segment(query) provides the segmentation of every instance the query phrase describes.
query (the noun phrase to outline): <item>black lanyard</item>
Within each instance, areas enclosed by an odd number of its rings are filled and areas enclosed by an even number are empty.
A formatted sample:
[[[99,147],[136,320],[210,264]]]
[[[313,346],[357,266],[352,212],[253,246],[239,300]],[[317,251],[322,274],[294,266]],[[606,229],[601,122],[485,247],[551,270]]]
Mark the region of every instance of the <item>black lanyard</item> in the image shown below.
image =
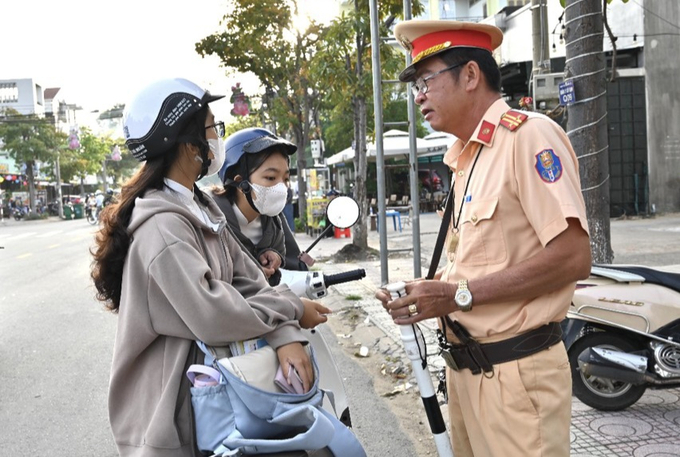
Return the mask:
[[[455,197],[455,180],[451,187],[451,191],[447,200],[443,217],[430,266],[426,279],[433,279],[439,264],[444,241],[445,241],[447,231],[451,220]],[[463,201],[462,201],[457,219],[454,222],[454,229],[457,230],[465,201],[465,196],[467,192],[475,166],[484,146],[482,145],[477,154],[469,173],[464,191]]]
[[[463,195],[463,201],[461,202],[457,218],[453,222],[453,229],[457,231],[460,220],[462,213],[463,207],[466,202],[465,200],[473,172],[483,148],[482,144],[476,156],[467,178]],[[453,204],[455,208],[455,180],[452,189],[452,194]]]

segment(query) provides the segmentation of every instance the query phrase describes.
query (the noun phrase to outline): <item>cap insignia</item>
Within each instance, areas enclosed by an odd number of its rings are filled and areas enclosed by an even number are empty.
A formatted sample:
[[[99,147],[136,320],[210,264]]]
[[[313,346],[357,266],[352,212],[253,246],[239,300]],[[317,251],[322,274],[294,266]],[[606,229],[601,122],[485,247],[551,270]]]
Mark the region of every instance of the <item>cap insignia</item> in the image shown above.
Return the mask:
[[[425,58],[451,46],[451,41],[447,41],[436,45],[422,51],[415,56],[412,63],[416,63]]]
[[[410,53],[413,49],[413,45],[411,41],[409,39],[405,37],[401,37],[399,41],[402,46],[403,47]]]

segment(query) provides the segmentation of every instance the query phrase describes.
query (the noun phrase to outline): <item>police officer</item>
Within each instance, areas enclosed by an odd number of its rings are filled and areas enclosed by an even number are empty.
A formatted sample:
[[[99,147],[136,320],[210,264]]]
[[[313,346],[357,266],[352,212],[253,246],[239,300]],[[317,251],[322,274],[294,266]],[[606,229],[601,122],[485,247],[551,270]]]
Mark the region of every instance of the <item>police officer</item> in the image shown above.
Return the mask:
[[[453,21],[413,21],[397,24],[395,37],[411,54],[414,62],[400,74],[401,81],[411,82],[416,104],[433,129],[453,134],[459,139],[444,156],[444,162],[451,168],[455,181],[451,190],[452,216],[445,245],[448,262],[433,280],[417,280],[406,285],[407,296],[391,301],[383,289],[376,294],[398,325],[408,324],[436,317],[446,329],[445,351],[450,423],[455,456],[568,456],[571,401],[571,376],[558,322],[565,317],[577,280],[588,277],[591,260],[585,208],[580,188],[578,160],[562,128],[546,117],[536,113],[511,110],[501,96],[500,72],[491,52],[502,43],[503,33],[494,26]]]

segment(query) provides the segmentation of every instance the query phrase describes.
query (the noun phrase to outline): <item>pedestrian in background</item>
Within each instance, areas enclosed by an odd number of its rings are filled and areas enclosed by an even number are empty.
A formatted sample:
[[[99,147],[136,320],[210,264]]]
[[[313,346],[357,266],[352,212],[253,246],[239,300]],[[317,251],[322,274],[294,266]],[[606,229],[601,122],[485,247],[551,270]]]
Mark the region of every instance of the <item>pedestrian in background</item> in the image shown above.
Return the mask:
[[[290,229],[293,233],[295,232],[294,209],[293,200],[294,194],[293,190],[291,186],[290,177],[285,181],[287,188],[287,194],[286,203],[283,212],[287,222]]]
[[[225,219],[213,200],[199,190],[195,183],[198,179],[218,172],[224,160],[224,124],[215,120],[208,104],[221,98],[184,79],[172,79],[150,84],[126,105],[124,116],[126,144],[134,156],[145,164],[123,188],[119,200],[104,209],[96,242],[92,275],[99,296],[118,317],[109,390],[109,413],[112,431],[121,456],[198,456],[189,381],[185,373],[190,365],[204,362],[195,340],[211,346],[227,346],[232,342],[258,338],[275,348],[284,373],[293,366],[303,381],[304,390],[308,391],[313,381],[313,371],[309,355],[303,347],[307,341],[300,327],[309,328],[327,320],[316,311],[320,303],[299,299],[287,287],[271,288],[256,262],[251,260],[225,228]]]
[[[482,456],[567,457],[570,449],[571,374],[558,323],[565,317],[577,280],[589,277],[591,258],[585,207],[581,192],[578,161],[566,134],[556,123],[541,114],[511,110],[502,97],[500,72],[492,54],[502,41],[502,32],[494,26],[453,21],[411,21],[397,24],[395,38],[411,53],[414,62],[400,74],[400,81],[411,82],[416,104],[434,130],[450,133],[459,138],[444,156],[444,161],[451,169],[455,180],[450,195],[453,211],[446,244],[447,264],[432,280],[416,280],[406,285],[407,296],[392,301],[383,289],[376,294],[398,325],[409,324],[438,317],[448,340],[443,345],[447,368],[447,382],[452,443],[456,457]]]

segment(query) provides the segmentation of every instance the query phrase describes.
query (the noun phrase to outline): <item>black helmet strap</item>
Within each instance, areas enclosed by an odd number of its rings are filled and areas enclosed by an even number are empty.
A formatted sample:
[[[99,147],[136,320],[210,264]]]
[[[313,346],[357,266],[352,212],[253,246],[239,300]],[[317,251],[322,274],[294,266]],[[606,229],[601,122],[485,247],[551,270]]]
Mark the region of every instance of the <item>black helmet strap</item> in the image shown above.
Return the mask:
[[[241,181],[236,181],[228,177],[225,181],[224,186],[230,186],[238,189],[242,191],[251,207],[255,211],[260,214],[259,210],[255,206],[252,196],[252,186],[250,182],[246,179],[242,179]]]

